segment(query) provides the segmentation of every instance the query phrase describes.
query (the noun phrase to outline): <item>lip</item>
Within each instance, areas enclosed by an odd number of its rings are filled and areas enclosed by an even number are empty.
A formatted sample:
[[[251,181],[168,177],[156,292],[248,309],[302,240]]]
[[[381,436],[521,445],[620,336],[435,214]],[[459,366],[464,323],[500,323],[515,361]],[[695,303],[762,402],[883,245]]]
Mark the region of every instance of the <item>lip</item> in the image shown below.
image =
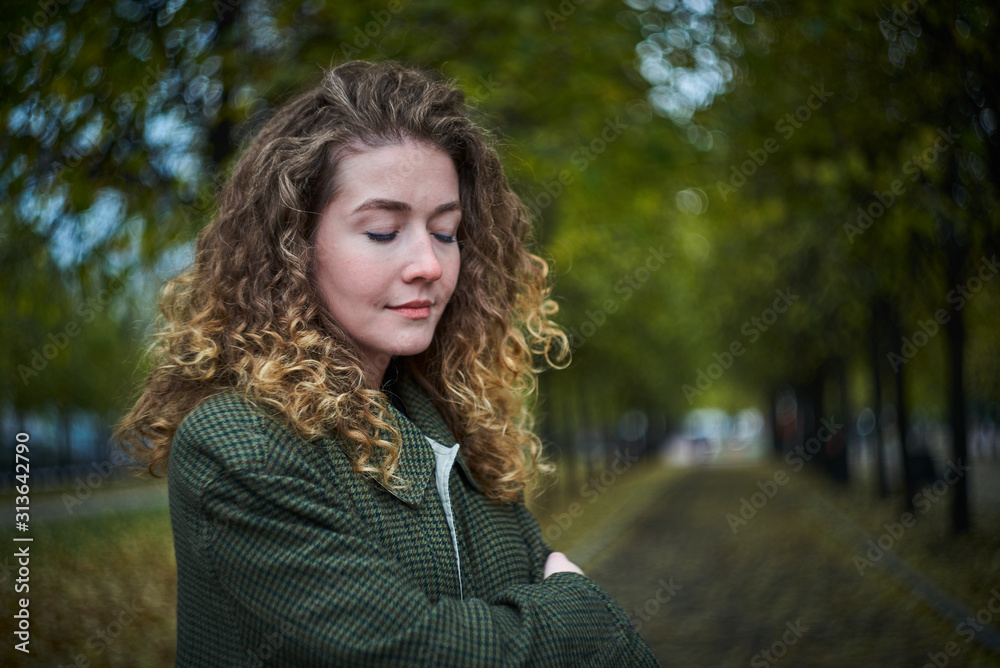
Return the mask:
[[[429,317],[433,303],[428,300],[416,300],[399,305],[387,307],[391,310],[407,318],[414,319],[424,319]]]

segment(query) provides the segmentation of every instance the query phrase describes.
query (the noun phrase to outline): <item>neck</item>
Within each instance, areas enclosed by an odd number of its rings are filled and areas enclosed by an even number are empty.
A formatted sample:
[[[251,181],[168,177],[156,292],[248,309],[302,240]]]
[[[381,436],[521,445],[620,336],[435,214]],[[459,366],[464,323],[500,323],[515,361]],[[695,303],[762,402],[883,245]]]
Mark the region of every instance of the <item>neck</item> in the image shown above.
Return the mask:
[[[365,378],[367,387],[371,389],[380,389],[386,381],[391,382],[395,377],[394,365],[391,357],[385,354],[366,358]]]

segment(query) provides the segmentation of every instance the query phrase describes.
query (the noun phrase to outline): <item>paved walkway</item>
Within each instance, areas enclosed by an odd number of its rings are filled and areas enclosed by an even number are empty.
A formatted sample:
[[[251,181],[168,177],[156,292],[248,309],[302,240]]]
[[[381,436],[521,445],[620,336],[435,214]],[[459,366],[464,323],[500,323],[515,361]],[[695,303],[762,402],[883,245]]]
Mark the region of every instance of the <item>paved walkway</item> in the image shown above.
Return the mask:
[[[662,484],[645,512],[633,512],[604,551],[583,567],[622,604],[665,666],[913,666],[969,666],[1000,666],[1000,656],[983,646],[985,632],[958,626],[888,573],[881,562],[859,574],[857,534],[845,541],[841,518],[830,520],[833,509],[803,481],[780,488],[744,525],[726,519],[740,515],[741,498],[750,498],[767,471],[759,468],[738,469],[697,469]],[[997,584],[983,583],[983,609]],[[1000,622],[999,613],[992,618],[994,638]]]

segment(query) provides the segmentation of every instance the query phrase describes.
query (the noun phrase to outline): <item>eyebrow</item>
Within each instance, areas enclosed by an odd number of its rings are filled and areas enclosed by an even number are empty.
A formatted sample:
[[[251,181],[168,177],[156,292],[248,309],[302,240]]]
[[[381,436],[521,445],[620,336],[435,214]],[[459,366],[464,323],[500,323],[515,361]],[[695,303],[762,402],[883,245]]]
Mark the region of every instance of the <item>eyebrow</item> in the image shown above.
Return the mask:
[[[413,209],[408,203],[396,200],[392,200],[379,198],[374,198],[367,200],[354,209],[351,213],[370,210],[379,210],[408,212]],[[452,201],[438,206],[432,211],[432,216],[453,211],[461,211],[461,204],[457,201]]]

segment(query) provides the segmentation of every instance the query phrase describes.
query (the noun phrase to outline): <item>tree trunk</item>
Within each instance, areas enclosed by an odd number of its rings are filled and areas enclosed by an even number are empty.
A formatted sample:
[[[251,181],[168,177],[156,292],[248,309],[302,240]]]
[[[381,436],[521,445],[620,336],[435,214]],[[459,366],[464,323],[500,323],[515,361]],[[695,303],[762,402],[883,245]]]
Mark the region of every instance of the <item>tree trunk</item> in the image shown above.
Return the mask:
[[[851,415],[848,398],[846,364],[842,358],[836,360],[838,395],[838,410],[844,427],[833,435],[826,445],[827,453],[830,460],[830,471],[834,480],[844,485],[848,484],[850,478],[849,461],[849,433],[852,427]]]
[[[909,511],[913,510],[913,497],[916,492],[911,468],[911,464],[908,449],[908,422],[906,406],[905,379],[904,374],[905,364],[900,364],[895,371],[896,406],[897,426],[904,479],[905,499],[905,508]],[[894,316],[891,323],[892,331],[891,337],[893,341],[902,339],[898,322]],[[901,342],[898,353],[902,358]]]
[[[956,466],[968,466],[967,437],[967,425],[964,388],[964,352],[966,336],[962,310],[956,309],[945,325],[948,335],[948,353],[950,364],[949,398],[953,456]],[[955,533],[964,533],[970,529],[967,476],[962,474],[954,485],[952,512],[952,528]],[[965,255],[958,250],[957,244],[953,243],[949,257],[949,285],[953,285],[962,281],[961,269]]]
[[[881,364],[881,358],[878,331],[878,314],[883,310],[875,304],[872,309],[871,336],[872,369],[874,388],[874,428],[877,487],[878,497],[882,500],[888,495],[885,466],[885,455],[882,413],[883,408],[882,399]]]
[[[781,431],[782,428],[778,420],[778,402],[780,389],[774,387],[770,394],[770,419],[772,427],[772,442],[773,454],[777,459],[781,459],[784,455],[784,450],[783,437]]]
[[[825,445],[819,437],[820,420],[824,417],[823,392],[827,369],[825,363],[820,365],[811,381],[804,386],[800,395],[803,400],[800,405],[803,411],[803,437],[802,441],[807,455],[811,455],[811,459],[828,474],[830,474],[829,458]],[[810,444],[811,438],[816,440]]]

